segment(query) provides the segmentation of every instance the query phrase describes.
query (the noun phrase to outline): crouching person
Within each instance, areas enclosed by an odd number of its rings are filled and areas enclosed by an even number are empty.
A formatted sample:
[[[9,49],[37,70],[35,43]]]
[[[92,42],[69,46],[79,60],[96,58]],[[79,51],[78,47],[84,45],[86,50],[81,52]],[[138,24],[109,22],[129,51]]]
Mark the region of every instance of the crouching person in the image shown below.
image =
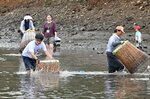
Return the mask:
[[[29,74],[34,71],[35,71],[36,67],[36,63],[38,60],[38,58],[36,54],[40,51],[38,50],[43,50],[49,59],[53,59],[52,55],[48,52],[45,45],[43,41],[44,37],[43,35],[39,33],[40,34],[36,34],[35,38],[36,39],[32,41],[28,43],[28,44],[23,51],[22,54],[23,61],[27,72]]]

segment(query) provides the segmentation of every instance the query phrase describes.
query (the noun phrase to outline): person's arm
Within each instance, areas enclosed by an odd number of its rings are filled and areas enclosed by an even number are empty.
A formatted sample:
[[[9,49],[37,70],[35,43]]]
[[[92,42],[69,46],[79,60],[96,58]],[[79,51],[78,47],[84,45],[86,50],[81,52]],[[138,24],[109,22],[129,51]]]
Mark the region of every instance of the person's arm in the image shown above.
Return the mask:
[[[35,53],[34,51],[34,47],[33,43],[29,42],[27,46],[28,46],[28,53],[29,51],[33,59],[36,59],[34,60],[38,59],[38,58]]]
[[[49,59],[53,59],[52,55],[49,53],[44,42],[42,42],[42,48],[46,55]]]
[[[32,20],[30,20],[30,23],[32,30],[35,30],[35,28]]]
[[[115,47],[120,44],[121,44],[121,42],[120,38],[112,36],[110,39],[110,42],[113,44],[111,45]]]
[[[55,32],[55,37],[57,37],[57,32]]]
[[[46,31],[46,23],[44,23],[42,27],[42,34],[44,35]]]
[[[142,33],[140,31],[140,37],[141,43],[143,41],[142,37]]]
[[[56,27],[56,23],[53,22],[53,26],[54,36],[57,37],[57,32]]]
[[[24,25],[24,21],[21,21],[20,28],[21,32],[24,33],[25,32]]]
[[[30,52],[32,56],[36,61],[38,58],[34,53],[35,52]]]
[[[46,50],[45,52],[46,56],[50,59],[53,59],[52,55]]]
[[[115,47],[123,42],[120,41],[115,41],[111,44]]]
[[[135,41],[138,41],[138,36],[136,31],[135,37]]]

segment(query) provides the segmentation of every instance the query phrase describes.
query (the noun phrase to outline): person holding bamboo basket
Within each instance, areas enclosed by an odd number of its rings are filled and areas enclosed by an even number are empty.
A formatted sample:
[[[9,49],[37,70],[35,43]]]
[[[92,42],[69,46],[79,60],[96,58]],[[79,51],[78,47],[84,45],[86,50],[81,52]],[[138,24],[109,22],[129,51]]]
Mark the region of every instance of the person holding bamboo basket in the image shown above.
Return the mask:
[[[33,22],[33,18],[28,14],[27,14],[23,17],[25,18],[21,21],[20,28],[20,32],[21,38],[22,38],[24,34],[25,34],[27,30],[30,30],[34,31],[35,29]]]
[[[106,52],[108,64],[108,71],[109,73],[113,73],[117,71],[123,71],[124,70],[124,66],[120,61],[114,54],[113,56],[113,52],[118,45],[123,43],[125,41],[121,41],[121,38],[120,38],[124,33],[125,35],[124,27],[122,26],[117,26],[114,32],[111,37],[110,37],[107,45]]]
[[[34,19],[29,15],[27,15],[25,16],[23,21],[21,21],[20,29],[21,33],[21,37],[22,39],[20,45],[19,51],[21,54],[23,50],[29,42],[35,39],[35,35],[36,35],[35,31],[35,27],[34,27],[32,19]]]
[[[33,73],[31,72],[35,71],[36,67],[36,63],[39,61],[37,55],[40,50],[43,50],[48,58],[49,58],[49,60],[53,59],[52,55],[48,52],[45,45],[43,41],[44,37],[41,33],[37,33],[35,37],[35,40],[32,41],[28,43],[28,44],[25,48],[22,53],[22,57],[26,70],[28,74]]]

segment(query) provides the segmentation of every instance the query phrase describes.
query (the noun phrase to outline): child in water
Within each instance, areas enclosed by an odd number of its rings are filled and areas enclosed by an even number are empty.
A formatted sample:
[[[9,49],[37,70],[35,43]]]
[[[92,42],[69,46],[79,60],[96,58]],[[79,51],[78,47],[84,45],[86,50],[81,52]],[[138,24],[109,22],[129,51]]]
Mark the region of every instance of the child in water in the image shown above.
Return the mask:
[[[142,35],[140,31],[140,27],[141,26],[137,25],[135,27],[136,34],[135,32],[135,37],[136,47],[142,49],[142,43],[141,45],[142,41]]]

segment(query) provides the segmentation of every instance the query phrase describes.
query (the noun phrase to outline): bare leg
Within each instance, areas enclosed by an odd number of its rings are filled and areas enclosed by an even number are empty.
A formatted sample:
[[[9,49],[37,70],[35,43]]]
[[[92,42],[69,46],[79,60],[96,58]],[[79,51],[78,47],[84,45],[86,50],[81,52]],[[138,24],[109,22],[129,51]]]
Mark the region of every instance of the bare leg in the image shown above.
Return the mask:
[[[46,43],[46,47],[52,58],[52,54],[53,54],[50,47],[50,43],[49,45],[47,44]]]
[[[50,53],[53,57],[53,53],[54,45],[53,44],[49,44],[50,49]]]

